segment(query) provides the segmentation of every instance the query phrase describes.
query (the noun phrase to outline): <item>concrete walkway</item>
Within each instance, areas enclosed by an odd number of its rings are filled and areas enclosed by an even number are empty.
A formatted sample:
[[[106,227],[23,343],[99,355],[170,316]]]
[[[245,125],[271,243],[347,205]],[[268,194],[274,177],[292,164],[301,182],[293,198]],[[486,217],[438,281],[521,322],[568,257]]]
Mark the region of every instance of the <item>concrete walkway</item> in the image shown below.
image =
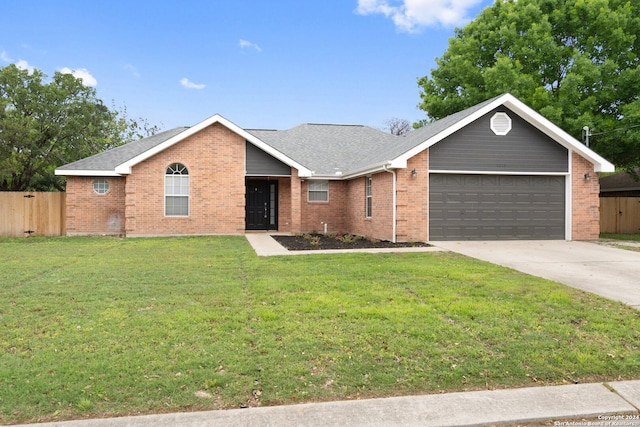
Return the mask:
[[[436,246],[468,256],[511,268],[523,272],[552,280],[614,300],[619,301],[640,309],[640,253],[599,244],[593,242],[571,241],[456,241],[452,242],[431,242]]]
[[[290,427],[342,426],[383,427],[425,427],[515,425],[519,423],[552,422],[556,425],[581,425],[577,424],[563,424],[560,420],[592,418],[592,425],[640,426],[640,419],[626,419],[640,416],[640,381],[625,381],[606,384],[586,384],[444,394],[308,404],[257,408],[169,414],[34,424],[28,426],[53,427],[203,427],[207,426],[224,427],[269,426]]]

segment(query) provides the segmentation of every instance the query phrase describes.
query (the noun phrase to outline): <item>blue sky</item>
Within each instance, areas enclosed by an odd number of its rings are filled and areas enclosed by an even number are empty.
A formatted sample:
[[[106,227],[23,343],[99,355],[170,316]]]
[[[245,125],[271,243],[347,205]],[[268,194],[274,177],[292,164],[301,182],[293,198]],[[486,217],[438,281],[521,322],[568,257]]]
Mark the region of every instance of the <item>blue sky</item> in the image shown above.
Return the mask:
[[[417,107],[420,100],[417,78],[428,74],[435,65],[435,59],[444,53],[456,27],[463,26],[492,2],[487,0],[272,0],[146,1],[4,0],[0,20],[0,67],[15,63],[24,68],[35,67],[50,76],[56,71],[71,72],[96,89],[98,96],[109,106],[126,107],[130,118],[142,117],[163,129],[194,125],[217,112],[243,128],[287,129],[302,122],[361,124],[382,128],[386,120],[396,117],[413,121],[426,117]]]

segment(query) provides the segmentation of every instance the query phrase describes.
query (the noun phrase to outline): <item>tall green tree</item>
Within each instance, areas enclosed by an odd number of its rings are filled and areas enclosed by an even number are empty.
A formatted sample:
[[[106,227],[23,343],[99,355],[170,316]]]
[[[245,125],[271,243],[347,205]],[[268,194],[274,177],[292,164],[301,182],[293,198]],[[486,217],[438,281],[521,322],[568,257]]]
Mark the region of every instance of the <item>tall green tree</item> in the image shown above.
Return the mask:
[[[97,96],[94,88],[83,85],[82,80],[57,71],[49,82],[45,73],[38,70],[29,71],[19,69],[13,64],[0,69],[0,191],[41,191],[64,190],[65,178],[55,176],[54,171],[57,167],[122,144],[141,136],[154,133],[158,129],[143,122],[144,127],[124,116],[126,110],[119,112],[107,108]]]
[[[419,79],[421,102],[418,106],[428,114],[428,121],[441,118],[508,91],[580,140],[585,125],[595,134],[591,139],[592,148],[619,166],[629,169],[640,165],[640,128],[631,127],[640,123],[640,0],[497,0],[494,5],[483,10],[476,19],[463,28],[456,30],[443,56],[437,59],[437,68],[431,70],[431,75]]]

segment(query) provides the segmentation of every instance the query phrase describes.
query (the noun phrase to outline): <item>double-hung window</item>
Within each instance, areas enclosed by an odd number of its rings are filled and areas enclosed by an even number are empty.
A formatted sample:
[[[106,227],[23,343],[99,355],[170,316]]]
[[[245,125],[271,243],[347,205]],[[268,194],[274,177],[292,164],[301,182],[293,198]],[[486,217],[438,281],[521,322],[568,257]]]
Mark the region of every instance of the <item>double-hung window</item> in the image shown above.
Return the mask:
[[[308,202],[328,202],[329,198],[329,182],[326,180],[312,180],[308,182]]]
[[[167,168],[165,174],[165,216],[189,216],[189,174],[187,168],[183,165],[179,163],[174,163]]]
[[[372,177],[366,177],[365,180],[365,216],[368,218],[372,217]]]

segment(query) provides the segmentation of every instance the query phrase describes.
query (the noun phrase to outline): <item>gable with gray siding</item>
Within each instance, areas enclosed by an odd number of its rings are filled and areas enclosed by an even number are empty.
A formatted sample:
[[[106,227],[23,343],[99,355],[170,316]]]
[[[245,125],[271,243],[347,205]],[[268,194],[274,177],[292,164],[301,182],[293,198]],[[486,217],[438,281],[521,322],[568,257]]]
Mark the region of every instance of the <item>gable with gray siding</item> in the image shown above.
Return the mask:
[[[291,176],[291,167],[268,154],[251,143],[247,141],[246,144],[246,163],[245,168],[247,176]]]
[[[505,107],[499,107],[449,136],[445,138],[430,148],[430,171],[460,171],[556,173],[568,173],[568,150]],[[496,112],[504,112],[512,119],[512,128],[505,136],[497,135],[491,130],[490,121]]]

